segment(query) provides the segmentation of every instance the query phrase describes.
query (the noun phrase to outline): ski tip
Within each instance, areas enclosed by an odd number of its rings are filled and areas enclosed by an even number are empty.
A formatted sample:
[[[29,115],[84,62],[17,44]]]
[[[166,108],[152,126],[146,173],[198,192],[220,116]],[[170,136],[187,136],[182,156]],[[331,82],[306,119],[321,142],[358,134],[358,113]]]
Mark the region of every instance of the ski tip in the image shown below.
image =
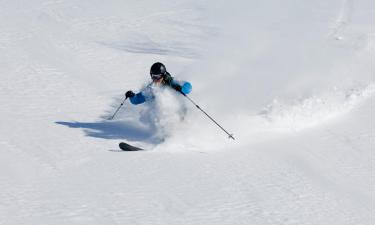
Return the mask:
[[[137,151],[144,150],[144,149],[133,146],[128,144],[124,142],[120,142],[122,143],[119,143],[119,148],[124,151]]]

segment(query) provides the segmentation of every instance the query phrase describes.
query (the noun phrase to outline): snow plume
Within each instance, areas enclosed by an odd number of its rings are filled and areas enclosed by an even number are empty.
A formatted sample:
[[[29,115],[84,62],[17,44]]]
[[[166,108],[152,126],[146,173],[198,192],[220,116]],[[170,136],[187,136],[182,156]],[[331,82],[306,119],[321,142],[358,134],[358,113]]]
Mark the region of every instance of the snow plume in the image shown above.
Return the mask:
[[[164,139],[172,135],[176,129],[184,119],[187,112],[187,109],[184,103],[177,94],[174,90],[166,89],[155,89],[155,110],[151,114],[155,119],[155,125],[158,129],[158,134],[160,138]]]
[[[187,108],[184,103],[184,100],[178,99],[183,97],[177,95],[176,91],[165,88],[152,88],[155,99],[139,105],[128,107],[125,104],[126,110],[121,110],[117,119],[121,120],[124,126],[131,126],[137,128],[133,132],[146,134],[141,136],[145,139],[139,141],[153,144],[159,144],[164,141],[173,134],[177,127],[181,125],[187,113]]]
[[[288,112],[294,114],[298,113],[297,107],[307,111],[316,110],[329,116],[340,112],[342,104],[352,106],[355,99],[348,100],[344,96],[351,95],[352,90],[365,91],[368,85],[374,82],[375,68],[371,62],[375,52],[373,48],[375,40],[367,33],[371,31],[371,22],[361,21],[361,26],[357,25],[353,12],[347,10],[354,7],[342,6],[345,10],[341,8],[341,2],[336,8],[334,2],[319,1],[309,2],[299,2],[289,0],[280,2],[267,1],[248,1],[238,2],[235,6],[227,2],[219,2],[214,8],[215,14],[211,15],[218,32],[217,38],[208,45],[210,50],[201,61],[194,65],[194,70],[191,74],[196,85],[194,94],[198,93],[204,103],[209,103],[212,111],[220,112],[222,117],[227,116],[226,123],[232,120],[235,115],[247,115],[251,117],[257,115],[267,106],[272,105],[279,110],[272,110],[272,117],[279,117]],[[332,30],[336,25],[338,17],[342,17],[344,13],[349,13],[352,18],[346,26],[346,30],[334,30],[343,38],[339,40],[331,36]],[[304,117],[306,124],[313,124],[307,112],[301,112],[300,117]],[[326,25],[332,23],[332,28]],[[277,111],[280,115],[276,116]]]
[[[269,121],[267,125],[271,125],[272,129],[279,130],[288,130],[297,131],[305,128],[314,126],[320,123],[340,116],[340,114],[345,113],[349,111],[375,93],[375,85],[371,85],[364,89],[361,88],[349,90],[348,92],[343,92],[342,90],[334,89],[318,96],[313,96],[309,98],[297,101],[292,105],[287,104],[284,102],[276,99],[269,105],[262,110],[258,115]]]

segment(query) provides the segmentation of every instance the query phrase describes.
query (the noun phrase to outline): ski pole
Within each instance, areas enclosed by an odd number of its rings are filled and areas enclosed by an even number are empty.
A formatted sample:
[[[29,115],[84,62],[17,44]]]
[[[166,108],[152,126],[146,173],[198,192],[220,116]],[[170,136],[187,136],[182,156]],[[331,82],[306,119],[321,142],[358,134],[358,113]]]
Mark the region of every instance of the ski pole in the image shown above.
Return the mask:
[[[235,140],[234,136],[227,131],[219,124],[208,114],[198,105],[189,97],[185,94],[181,92],[179,92],[183,95],[192,103],[201,111],[212,121],[228,135],[228,138],[230,138],[234,140]]]
[[[112,120],[118,112],[120,109],[124,104],[127,99],[127,97],[125,97],[125,98],[121,104],[117,109],[113,115],[109,118],[108,119],[108,120]]]

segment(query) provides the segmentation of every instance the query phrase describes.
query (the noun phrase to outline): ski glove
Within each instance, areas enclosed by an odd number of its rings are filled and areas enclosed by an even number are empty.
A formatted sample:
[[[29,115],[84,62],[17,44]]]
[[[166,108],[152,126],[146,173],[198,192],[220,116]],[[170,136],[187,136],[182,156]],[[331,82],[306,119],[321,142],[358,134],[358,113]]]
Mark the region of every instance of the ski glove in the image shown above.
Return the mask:
[[[182,86],[178,85],[175,85],[173,88],[177,91],[181,93],[182,93]]]
[[[127,99],[128,98],[131,98],[135,96],[135,93],[133,91],[129,90],[130,91],[127,91],[125,95]]]

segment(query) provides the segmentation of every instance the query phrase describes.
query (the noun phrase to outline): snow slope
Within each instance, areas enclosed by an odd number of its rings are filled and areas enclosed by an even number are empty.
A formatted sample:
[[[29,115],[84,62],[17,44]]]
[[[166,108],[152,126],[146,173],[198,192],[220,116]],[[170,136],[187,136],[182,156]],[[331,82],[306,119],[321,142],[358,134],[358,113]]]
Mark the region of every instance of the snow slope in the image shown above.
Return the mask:
[[[94,1],[49,0],[0,1],[0,101],[1,134],[0,139],[0,225],[62,224],[226,224],[371,225],[375,223],[375,128],[372,116],[375,112],[375,68],[372,60],[375,55],[374,4],[371,0],[261,1],[204,1],[182,0],[175,3],[171,1]],[[228,140],[225,134],[184,98],[168,90],[159,92],[156,103],[136,107],[126,103],[114,121],[107,120],[121,103],[125,91],[139,89],[149,81],[149,66],[156,61],[164,62],[173,76],[193,83],[191,98],[236,136],[236,141]],[[119,152],[116,145],[122,140],[147,148],[144,152]]]

